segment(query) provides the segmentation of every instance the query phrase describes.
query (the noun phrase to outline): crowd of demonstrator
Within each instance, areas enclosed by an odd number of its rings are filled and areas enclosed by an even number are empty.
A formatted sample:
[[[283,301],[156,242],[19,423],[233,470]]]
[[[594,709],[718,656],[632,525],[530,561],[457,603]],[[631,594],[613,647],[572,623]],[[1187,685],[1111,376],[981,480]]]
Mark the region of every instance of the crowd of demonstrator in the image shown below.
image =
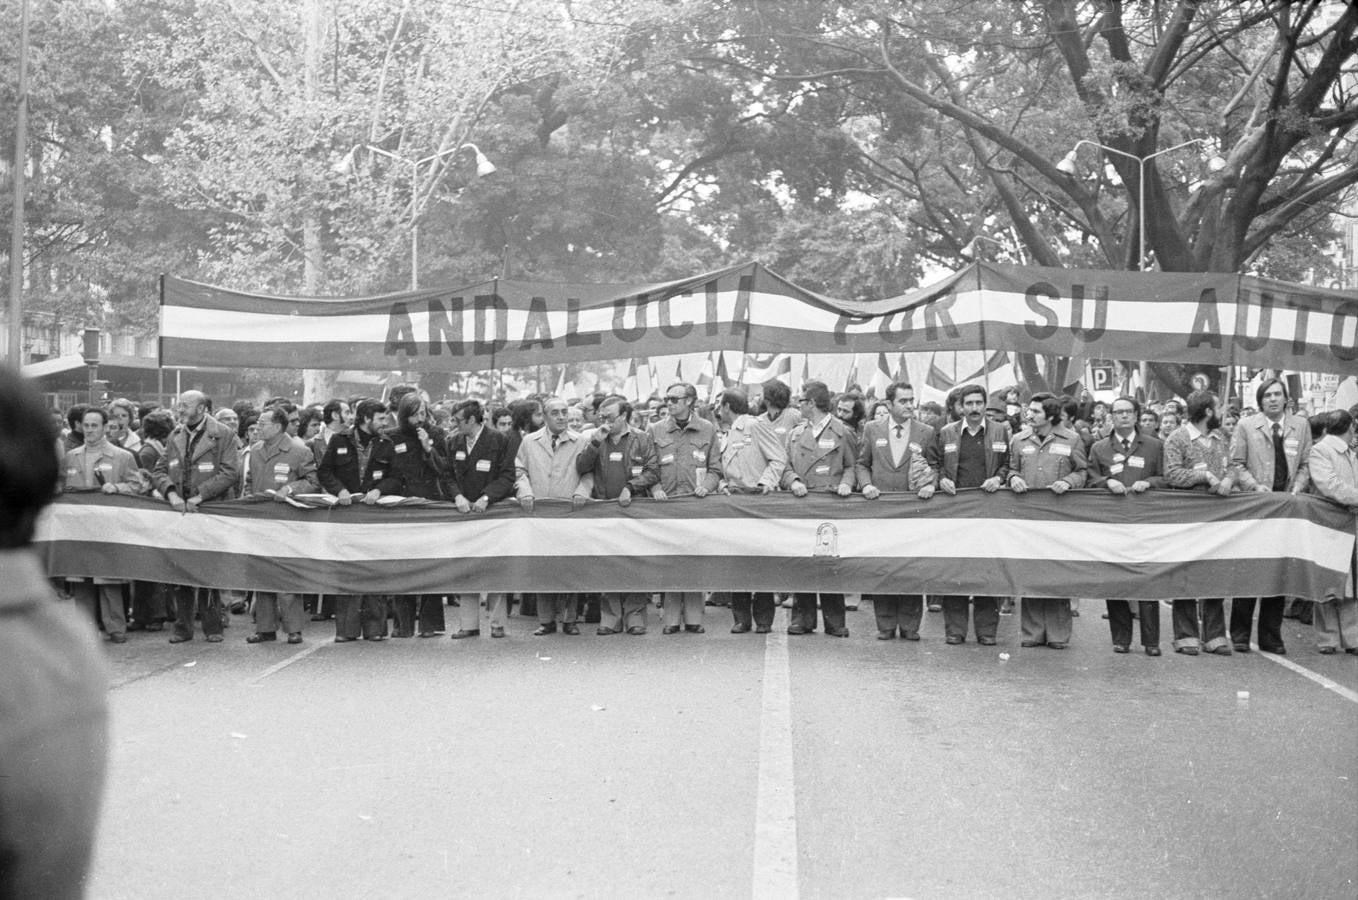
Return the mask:
[[[643,404],[603,393],[583,402],[543,396],[488,409],[475,399],[434,403],[412,386],[397,387],[386,402],[358,397],[304,408],[279,397],[257,410],[248,402],[218,409],[199,391],[182,393],[172,411],[116,399],[105,407],[78,405],[62,416],[63,489],[153,495],[188,513],[201,503],[270,491],[276,499],[324,491],[343,505],[395,495],[450,501],[464,515],[513,498],[528,513],[537,498],[613,501],[715,493],[830,492],[875,498],[906,491],[924,498],[965,488],[999,491],[1102,489],[1116,493],[1192,489],[1223,496],[1242,491],[1308,491],[1358,509],[1355,411],[1333,410],[1306,418],[1291,411],[1285,381],[1273,378],[1258,386],[1255,407],[1222,409],[1212,392],[1145,407],[1128,396],[1106,403],[1038,393],[1023,403],[1016,388],[989,395],[979,384],[957,388],[944,404],[918,404],[910,384],[892,383],[878,400],[852,390],[835,396],[822,381],[807,382],[795,397],[782,381],[767,381],[753,402],[740,390],[725,390],[710,404],[700,402],[694,386],[680,382]],[[457,606],[455,640],[480,636],[484,606],[491,637],[505,637],[511,605],[538,619],[535,635],[578,634],[580,618],[598,619],[597,634],[644,634],[652,601],[661,605],[664,634],[704,631],[705,605],[730,606],[734,633],[770,631],[777,602],[790,606],[788,634],[815,632],[848,636],[845,613],[859,598],[842,594],[687,592],[666,593],[330,596],[244,592],[97,579],[67,580],[64,588],[88,607],[113,642],[126,642],[126,631],[173,629],[172,642],[191,640],[197,620],[208,641],[220,641],[231,612],[253,611],[251,642],[302,640],[303,620],[335,619],[335,642],[446,634],[445,607]],[[1282,621],[1286,612],[1313,621],[1319,653],[1358,652],[1358,609],[1351,576],[1345,596],[1307,602],[1282,597],[1232,598],[1228,621],[1224,598],[1190,597],[1172,603],[1173,648],[1180,654],[1248,652],[1258,599],[1257,647],[1284,654]],[[896,594],[864,595],[874,608],[877,638],[916,641],[925,609],[943,612],[947,644],[964,643],[970,626],[978,643],[995,644],[999,616],[1012,612],[1011,598]],[[1066,648],[1079,600],[1024,597],[1020,604],[1022,647]],[[1135,618],[1144,652],[1159,657],[1159,604],[1109,599],[1107,609],[1114,652],[1130,652]]]

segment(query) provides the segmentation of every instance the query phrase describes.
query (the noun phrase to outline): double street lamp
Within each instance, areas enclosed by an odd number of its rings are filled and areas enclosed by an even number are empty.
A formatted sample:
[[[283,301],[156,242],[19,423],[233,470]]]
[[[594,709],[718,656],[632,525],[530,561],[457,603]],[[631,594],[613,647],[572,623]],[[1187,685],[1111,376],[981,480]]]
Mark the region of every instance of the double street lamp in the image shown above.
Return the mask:
[[[1138,246],[1137,269],[1143,271],[1147,259],[1146,246],[1146,163],[1164,154],[1193,145],[1207,143],[1206,139],[1199,138],[1186,141],[1145,156],[1140,156],[1086,139],[1079,140],[1068,154],[1056,165],[1057,170],[1068,175],[1074,175],[1077,170],[1076,163],[1078,150],[1081,146],[1088,145],[1136,162],[1138,166]],[[1213,156],[1207,165],[1212,172],[1220,172],[1226,165],[1226,161],[1219,156]]]
[[[411,291],[418,289],[419,177],[420,167],[470,148],[475,154],[476,169],[475,173],[477,177],[484,177],[497,171],[496,167],[474,143],[464,143],[459,146],[438,152],[419,159],[407,158],[370,144],[366,145],[366,149],[372,152],[410,166],[411,176],[411,223],[410,227],[411,259],[410,286]]]

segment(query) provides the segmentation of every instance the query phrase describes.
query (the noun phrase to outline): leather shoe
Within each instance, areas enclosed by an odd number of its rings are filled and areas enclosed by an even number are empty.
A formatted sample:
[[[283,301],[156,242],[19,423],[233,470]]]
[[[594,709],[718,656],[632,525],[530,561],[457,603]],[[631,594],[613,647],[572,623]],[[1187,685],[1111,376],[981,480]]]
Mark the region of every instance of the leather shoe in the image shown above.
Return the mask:
[[[1148,646],[1144,648],[1145,655],[1152,657],[1158,657],[1162,655],[1161,649],[1157,646]]]
[[[826,630],[827,634],[834,637],[844,638],[848,637],[850,633],[847,627],[841,628],[831,628]]]
[[[1330,646],[1326,646],[1318,648],[1318,653],[1325,655],[1332,655],[1337,652],[1337,648]],[[114,636],[115,638],[118,636]]]
[[[287,642],[289,644],[299,644],[303,642],[302,634],[300,632],[288,633]]]
[[[1067,648],[1067,643],[1063,642],[1053,642],[1049,641],[1047,644],[1048,647],[1055,650],[1063,650]]]
[[[1222,655],[1220,656],[1232,655],[1232,651],[1231,648],[1225,645],[1220,645],[1210,652],[1215,655]]]
[[[977,639],[978,644],[986,646],[992,646],[996,645],[996,639],[988,636],[978,636]]]
[[[1195,656],[1199,655],[1200,650],[1196,647],[1179,647],[1174,649],[1176,653],[1191,656]]]
[[[178,635],[172,635],[168,640],[169,643],[174,644],[191,641],[192,637],[186,637]]]
[[[110,642],[118,644],[123,644],[127,642],[126,634],[122,633],[115,633],[109,635]]]
[[[732,626],[730,633],[735,634],[747,633],[747,632],[751,631],[751,625],[744,623],[738,623]]]
[[[1358,655],[1358,648],[1346,648],[1345,653],[1351,655]]]
[[[944,642],[949,645],[958,645],[963,644],[965,639],[963,637],[955,635],[947,635]]]
[[[1251,651],[1251,646],[1247,643],[1242,643],[1236,642],[1232,644],[1232,648],[1235,652],[1242,653],[1247,653]]]
[[[275,641],[277,638],[276,632],[259,632],[250,635],[246,638],[246,642],[252,644]]]
[[[793,624],[788,627],[787,634],[792,635],[801,635],[809,633],[807,628],[800,624]]]
[[[690,633],[705,633],[705,627],[701,624],[697,624],[695,625],[685,625],[685,630]]]
[[[473,637],[477,637],[481,634],[479,629],[474,629],[468,630],[464,629],[460,629],[450,634],[450,639],[463,639]]]
[[[333,639],[335,643],[340,643],[353,641],[354,639],[349,637],[343,636],[337,636]]]
[[[664,626],[662,629],[662,634],[666,635],[670,635],[678,633],[680,629],[678,625],[672,625],[670,626]]]
[[[219,634],[206,635],[205,640],[210,643],[218,643],[223,641],[223,635]]]
[[[493,626],[491,629],[491,638],[505,638],[505,629],[500,626]]]
[[[596,634],[602,636],[614,635],[620,633],[615,629],[602,626],[596,629]]]
[[[902,639],[910,641],[919,641],[920,637],[917,631],[909,631],[902,629],[901,634]]]
[[[755,632],[759,634],[766,634],[771,633],[772,627],[771,625],[756,625]],[[1351,650],[1350,652],[1355,652]]]
[[[563,623],[562,630],[563,634],[568,635],[579,635],[579,626],[574,623]]]
[[[877,634],[877,640],[894,640],[896,636],[895,629],[891,630],[879,630]]]
[[[1041,645],[1041,642],[1033,641],[1022,641],[1020,644],[1021,648],[1033,648]]]
[[[1260,651],[1276,655],[1286,655],[1286,650],[1284,645],[1279,645],[1275,647],[1271,646],[1270,647],[1260,646]]]
[[[554,623],[540,625],[533,633],[534,636],[543,636],[553,634],[556,632],[557,628]]]
[[[1113,647],[1113,652],[1120,654],[1126,654],[1130,652],[1130,648],[1128,645],[1114,644]]]
[[[647,633],[647,629],[643,626],[633,626],[627,629],[627,633],[630,635],[637,636],[643,635]]]

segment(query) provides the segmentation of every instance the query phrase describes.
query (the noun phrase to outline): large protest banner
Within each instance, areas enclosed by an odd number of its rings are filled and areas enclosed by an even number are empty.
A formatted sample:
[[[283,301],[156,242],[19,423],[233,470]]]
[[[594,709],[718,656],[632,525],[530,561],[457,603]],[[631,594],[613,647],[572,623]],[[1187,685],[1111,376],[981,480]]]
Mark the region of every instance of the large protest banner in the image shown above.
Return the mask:
[[[1003,350],[1088,358],[1166,361],[1346,373],[1358,371],[1358,294],[1231,274],[1073,270],[977,263],[924,288],[893,298],[862,302],[834,299],[808,291],[755,263],[665,283],[621,285],[542,283],[498,279],[471,285],[348,299],[274,297],[242,292],[166,276],[162,279],[160,364],[168,366],[253,366],[387,370],[460,371],[594,359],[621,359],[709,351],[844,353]]]
[[[203,504],[203,512],[184,515],[151,498],[68,493],[45,512],[36,538],[52,575],[106,576],[229,588],[330,593],[448,593],[500,590],[552,591],[773,590],[872,592],[916,590],[928,593],[1149,599],[1286,594],[1315,600],[1341,591],[1355,555],[1355,515],[1317,497],[1262,492],[1225,498],[1198,492],[1159,491],[1123,498],[1098,490],[1054,494],[965,491],[922,501],[912,495],[889,495],[879,499],[784,495],[637,500],[625,509],[612,502],[591,502],[578,511],[565,502],[539,501],[530,516],[511,502],[466,516],[446,502],[382,508],[356,506],[299,509],[269,500]]]

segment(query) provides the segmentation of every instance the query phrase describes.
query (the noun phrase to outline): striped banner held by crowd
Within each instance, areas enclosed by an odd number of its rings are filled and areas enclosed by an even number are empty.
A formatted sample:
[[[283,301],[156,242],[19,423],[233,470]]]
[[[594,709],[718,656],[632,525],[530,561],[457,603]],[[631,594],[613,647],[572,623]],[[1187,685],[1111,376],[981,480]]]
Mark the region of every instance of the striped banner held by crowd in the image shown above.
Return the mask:
[[[910,494],[876,499],[778,495],[637,500],[625,509],[613,502],[592,502],[575,511],[568,502],[539,501],[530,516],[509,501],[480,514],[462,515],[450,504],[419,501],[391,508],[355,506],[306,509],[258,499],[205,504],[201,513],[181,514],[150,498],[68,493],[46,511],[39,527],[38,543],[53,576],[103,576],[227,588],[336,593],[437,593],[506,590],[543,591],[651,591],[689,589],[876,592],[1151,599],[1285,594],[1314,600],[1341,591],[1355,552],[1355,514],[1315,497],[1262,492],[1225,498],[1194,492],[1157,491],[1129,498],[1091,490],[1065,494],[963,491],[922,501]]]

